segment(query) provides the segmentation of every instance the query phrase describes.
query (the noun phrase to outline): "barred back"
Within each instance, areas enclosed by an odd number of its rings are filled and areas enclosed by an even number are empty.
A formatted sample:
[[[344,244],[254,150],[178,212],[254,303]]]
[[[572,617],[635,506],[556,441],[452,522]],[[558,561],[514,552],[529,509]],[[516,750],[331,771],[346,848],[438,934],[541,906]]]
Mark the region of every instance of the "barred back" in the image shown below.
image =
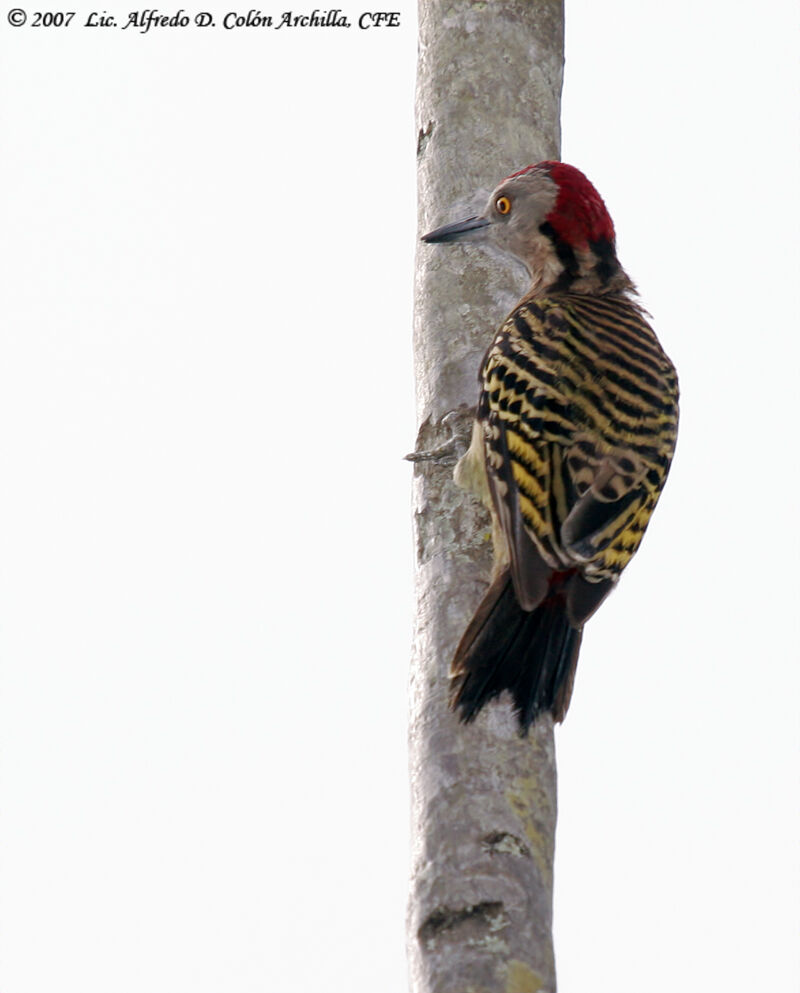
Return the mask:
[[[667,476],[676,441],[678,414],[677,375],[639,307],[623,294],[589,295],[567,293],[524,300],[503,324],[485,357],[482,373],[483,386],[478,413],[483,430],[487,473],[495,507],[510,547],[512,571],[518,591],[526,541],[532,541],[544,562],[554,570],[578,569],[589,582],[615,581],[638,547]]]

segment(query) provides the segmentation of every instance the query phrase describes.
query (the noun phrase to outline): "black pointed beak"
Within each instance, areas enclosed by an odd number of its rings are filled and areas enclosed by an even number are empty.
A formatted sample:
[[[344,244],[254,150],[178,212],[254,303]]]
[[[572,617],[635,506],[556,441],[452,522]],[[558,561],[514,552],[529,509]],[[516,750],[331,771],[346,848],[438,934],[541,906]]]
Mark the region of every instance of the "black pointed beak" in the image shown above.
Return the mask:
[[[459,240],[473,232],[486,228],[490,222],[482,216],[475,216],[465,220],[440,227],[422,236],[422,240],[427,243],[439,243]]]

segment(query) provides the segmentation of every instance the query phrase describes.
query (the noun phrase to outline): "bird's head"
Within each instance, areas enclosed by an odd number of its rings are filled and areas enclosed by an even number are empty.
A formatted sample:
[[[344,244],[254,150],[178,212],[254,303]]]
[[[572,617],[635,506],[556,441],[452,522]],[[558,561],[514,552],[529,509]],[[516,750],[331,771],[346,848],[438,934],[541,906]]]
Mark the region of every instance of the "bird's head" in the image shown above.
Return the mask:
[[[592,184],[578,169],[560,162],[544,161],[516,172],[502,181],[492,193],[482,214],[437,229],[425,235],[423,241],[433,243],[461,240],[490,240],[522,261],[531,275],[535,289],[626,289],[632,287],[616,259],[614,226],[602,199]]]

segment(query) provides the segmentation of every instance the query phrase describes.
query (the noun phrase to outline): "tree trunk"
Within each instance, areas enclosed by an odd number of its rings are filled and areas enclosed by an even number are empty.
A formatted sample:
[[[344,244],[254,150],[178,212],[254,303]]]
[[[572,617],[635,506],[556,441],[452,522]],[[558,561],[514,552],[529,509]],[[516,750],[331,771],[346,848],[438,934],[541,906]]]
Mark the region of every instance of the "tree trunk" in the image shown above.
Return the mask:
[[[505,697],[485,708],[473,725],[460,725],[448,707],[448,665],[458,640],[487,585],[491,566],[490,522],[481,505],[452,481],[452,467],[468,441],[481,358],[498,324],[527,287],[524,277],[508,259],[469,247],[421,245],[418,253],[414,335],[419,429],[415,459],[414,500],[418,603],[411,685],[410,750],[413,856],[409,927],[410,980],[412,993],[531,993],[556,990],[551,928],[556,784],[552,722],[546,716],[522,739]],[[540,159],[558,158],[560,98],[563,60],[563,12],[561,0],[480,3],[473,0],[421,0],[417,106],[420,233],[483,209],[488,192],[506,175]]]

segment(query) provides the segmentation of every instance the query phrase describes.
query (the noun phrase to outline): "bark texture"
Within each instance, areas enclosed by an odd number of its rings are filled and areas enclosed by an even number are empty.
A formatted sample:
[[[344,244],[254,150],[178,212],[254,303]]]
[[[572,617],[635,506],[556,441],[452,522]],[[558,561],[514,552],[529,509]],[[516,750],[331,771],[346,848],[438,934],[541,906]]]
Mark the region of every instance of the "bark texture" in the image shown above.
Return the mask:
[[[409,911],[409,960],[412,993],[547,993],[556,989],[551,929],[556,790],[553,731],[549,718],[539,722],[526,740],[520,737],[507,699],[488,705],[473,725],[461,726],[448,707],[448,665],[459,638],[487,586],[492,558],[489,517],[475,499],[452,482],[453,465],[468,445],[480,361],[499,322],[527,287],[526,277],[508,258],[467,246],[421,246],[418,253],[414,337],[419,432],[414,479],[414,504],[418,604],[411,683],[412,888]],[[560,155],[559,113],[563,62],[563,12],[561,0],[479,2],[472,0],[421,0],[417,105],[420,233],[482,210],[489,192],[504,176],[528,164]]]

